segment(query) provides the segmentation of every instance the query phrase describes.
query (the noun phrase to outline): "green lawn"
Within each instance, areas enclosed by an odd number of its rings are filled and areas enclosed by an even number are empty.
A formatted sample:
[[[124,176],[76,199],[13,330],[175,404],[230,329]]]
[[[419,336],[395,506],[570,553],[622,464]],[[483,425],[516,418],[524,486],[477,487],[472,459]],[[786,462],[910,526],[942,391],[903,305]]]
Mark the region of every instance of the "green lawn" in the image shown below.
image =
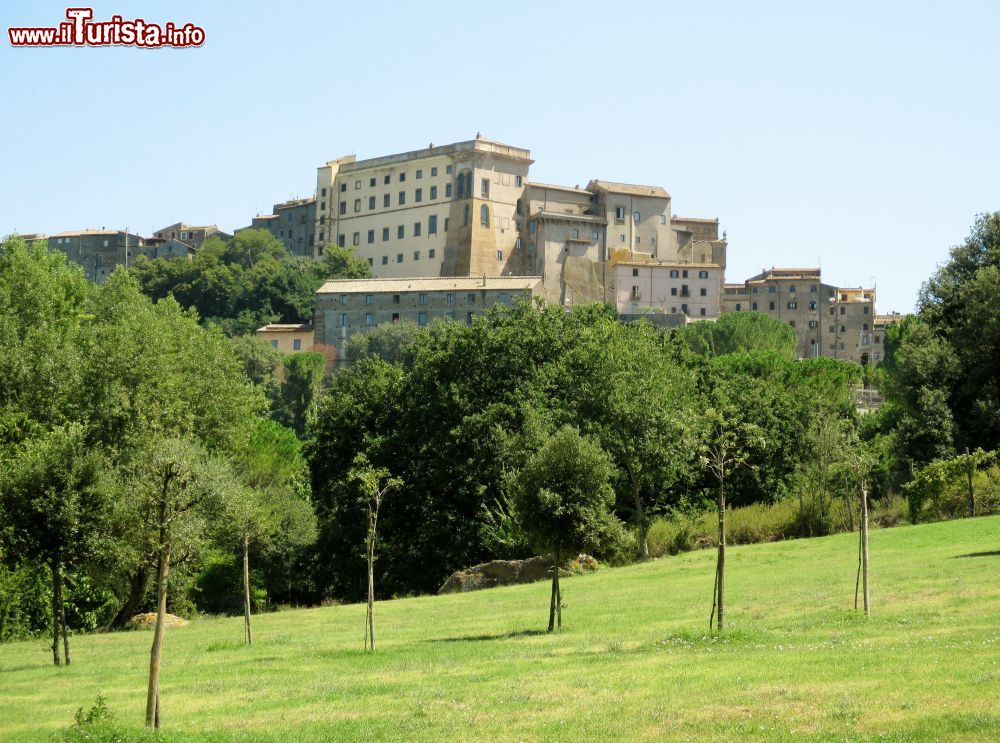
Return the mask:
[[[425,597],[380,603],[376,609],[379,652],[373,656],[362,652],[364,606],[356,605],[284,612],[256,617],[255,645],[243,646],[241,618],[203,619],[167,633],[161,689],[164,738],[170,740],[623,740],[751,739],[770,740],[1000,740],[1000,516],[874,531],[871,538],[874,618],[867,623],[852,611],[857,537],[852,535],[731,548],[727,555],[727,633],[718,639],[707,634],[715,554],[707,550],[565,580],[564,631],[546,635],[548,583],[443,597]],[[55,669],[44,640],[0,646],[0,739],[43,739],[72,723],[74,712],[103,693],[118,722],[138,738],[142,733],[150,632],[73,637],[73,666]]]

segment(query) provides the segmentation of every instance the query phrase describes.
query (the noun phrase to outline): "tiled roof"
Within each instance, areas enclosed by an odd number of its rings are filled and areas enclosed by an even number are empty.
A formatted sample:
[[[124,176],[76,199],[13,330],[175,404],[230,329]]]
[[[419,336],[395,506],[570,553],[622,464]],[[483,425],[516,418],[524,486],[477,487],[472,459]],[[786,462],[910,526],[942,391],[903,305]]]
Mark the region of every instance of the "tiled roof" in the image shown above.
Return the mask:
[[[638,196],[651,196],[665,198],[670,198],[670,194],[666,190],[661,187],[635,184],[627,184],[594,179],[588,184],[588,188],[601,188],[609,192],[626,194]]]

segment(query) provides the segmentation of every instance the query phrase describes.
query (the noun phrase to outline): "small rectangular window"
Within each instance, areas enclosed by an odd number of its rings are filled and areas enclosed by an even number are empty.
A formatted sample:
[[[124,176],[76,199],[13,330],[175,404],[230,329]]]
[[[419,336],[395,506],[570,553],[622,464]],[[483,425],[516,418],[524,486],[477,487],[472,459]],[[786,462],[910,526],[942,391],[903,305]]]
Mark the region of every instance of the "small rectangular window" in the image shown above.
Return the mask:
[[[376,207],[376,197],[374,196],[370,196],[368,200],[368,209],[373,211]]]
[[[426,312],[419,312],[418,317],[418,325],[423,326],[427,326],[427,316]]]
[[[382,260],[381,261],[382,265],[387,265],[388,263],[388,256],[382,256]]]
[[[373,188],[376,186],[376,178],[372,177],[369,182],[369,186]]]
[[[366,325],[369,326],[373,326],[374,324],[374,315],[371,313],[366,313]]]
[[[388,227],[384,227],[382,230],[382,241],[388,241],[390,238],[390,231]]]
[[[397,254],[397,263],[402,263],[404,259],[404,257],[402,253],[398,253],[400,254]]]
[[[418,295],[418,303],[421,304],[427,304],[428,302],[428,295],[424,293],[422,293]]]
[[[345,328],[348,324],[348,315],[345,313],[341,313],[340,316],[340,326]]]
[[[321,197],[325,198],[327,194],[327,190],[324,186],[321,190]]]
[[[447,165],[446,166],[446,174],[452,174],[453,172],[453,167],[451,164]]]
[[[399,174],[398,181],[403,183],[406,179],[406,173],[404,172],[400,172]]]
[[[362,181],[360,179],[355,181],[355,190],[360,190]]]
[[[344,234],[339,234],[338,237],[338,246],[343,248],[346,244],[346,235]]]
[[[430,248],[428,251],[428,255],[429,259],[434,259],[436,254],[436,250],[434,248]]]
[[[466,302],[469,304],[475,304],[476,296],[474,293],[468,293],[466,298]]]
[[[353,235],[352,242],[353,246],[358,246],[360,243],[360,233],[358,232],[354,232]]]
[[[637,268],[633,268],[632,271],[632,276],[635,277],[639,276],[639,269]]]
[[[771,311],[775,310],[775,303],[776,302],[772,301],[770,302],[769,303],[769,308]]]
[[[709,275],[707,270],[701,270],[703,271],[699,271],[699,278],[701,279],[705,279],[709,278]]]
[[[707,296],[707,289],[703,287],[701,288],[700,289],[700,296],[704,296],[703,297]]]
[[[374,296],[373,294],[369,294],[367,295],[366,296],[366,300],[365,300],[367,305],[371,305],[374,304]]]
[[[431,177],[436,177],[438,174],[438,168],[435,166],[430,169],[430,173]]]
[[[660,214],[659,219],[661,225],[665,225],[667,221],[667,218],[665,214]]]
[[[402,224],[397,227],[397,239],[404,239],[405,235],[405,228]]]
[[[446,295],[446,302],[449,306],[450,305],[454,304],[455,300],[455,296],[453,293],[449,293],[447,294]]]
[[[415,191],[415,196],[414,200],[417,204],[418,203],[422,202],[422,188],[417,188]]]
[[[413,252],[413,258],[416,262],[420,260],[420,251],[418,250]]]
[[[419,237],[421,234],[422,222],[415,222],[413,228],[413,237]]]
[[[356,213],[361,211],[361,200],[362,199],[358,198],[354,200],[354,212]]]
[[[640,213],[639,211],[635,211],[634,213],[633,211],[633,221],[636,225],[637,224],[641,221]]]
[[[274,339],[276,340],[271,340],[271,345],[273,348],[277,348],[278,346],[278,340]]]
[[[389,185],[391,182],[391,176],[392,175],[389,174],[385,175],[383,181],[384,185]]]
[[[347,206],[347,202],[345,201],[340,201],[339,206],[339,212],[341,215],[345,215],[346,213]]]
[[[400,300],[401,298],[399,294],[394,294],[392,299],[392,303],[396,305],[400,305]]]
[[[497,261],[502,261],[503,259],[503,252],[502,250],[498,250],[496,251]]]
[[[437,215],[430,215],[428,218],[428,234],[432,235],[437,233]]]
[[[452,185],[450,182],[445,184],[445,197],[447,198],[451,198],[452,194]]]
[[[340,192],[344,193],[347,189],[347,185],[345,181],[340,184]]]
[[[418,169],[415,174],[415,178],[418,179],[422,179],[422,170]]]
[[[390,194],[385,194],[383,197],[383,206],[387,208],[391,206],[391,198]]]
[[[297,351],[301,350],[301,343],[302,343],[301,339],[293,339],[293,350]]]
[[[368,230],[367,235],[367,243],[372,245],[375,241],[375,231],[373,228],[372,230]]]
[[[481,178],[481,194],[483,198],[488,198],[490,190],[490,182],[488,178]]]
[[[515,175],[515,186],[518,187],[522,187],[523,183],[523,180],[521,175]]]

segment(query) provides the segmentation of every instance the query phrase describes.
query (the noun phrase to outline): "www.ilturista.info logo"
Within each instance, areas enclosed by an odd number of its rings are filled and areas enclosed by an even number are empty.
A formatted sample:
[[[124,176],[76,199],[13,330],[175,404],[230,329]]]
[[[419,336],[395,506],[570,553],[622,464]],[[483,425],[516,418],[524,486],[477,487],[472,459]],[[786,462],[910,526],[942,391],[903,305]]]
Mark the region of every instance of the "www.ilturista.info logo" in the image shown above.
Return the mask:
[[[94,22],[92,8],[68,8],[65,13],[67,20],[54,27],[12,27],[7,29],[11,45],[15,47],[98,46],[133,46],[143,48],[159,48],[163,47],[180,48],[201,46],[205,40],[205,33],[203,29],[190,23],[179,25],[169,21],[162,25],[147,22],[140,18],[125,20],[120,15],[113,15],[109,21]]]

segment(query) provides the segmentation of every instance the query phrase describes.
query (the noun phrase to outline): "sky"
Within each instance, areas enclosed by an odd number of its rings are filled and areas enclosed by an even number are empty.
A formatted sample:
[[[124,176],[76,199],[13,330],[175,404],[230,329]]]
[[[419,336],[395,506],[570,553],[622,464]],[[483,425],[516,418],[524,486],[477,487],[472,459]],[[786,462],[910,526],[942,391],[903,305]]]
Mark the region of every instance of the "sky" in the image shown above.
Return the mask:
[[[675,215],[718,218],[729,239],[727,282],[741,281],[768,266],[820,266],[828,284],[878,287],[878,312],[913,311],[920,285],[968,233],[977,213],[1000,210],[1000,3],[992,2],[530,2],[478,3],[206,2],[119,0],[94,5],[95,20],[116,16],[202,26],[207,39],[199,48],[150,50],[127,47],[12,49],[5,30],[12,26],[54,26],[65,19],[66,5],[40,0],[1,0],[0,5],[0,234],[127,226],[143,235],[177,221],[236,229],[280,201],[313,194],[317,165],[344,154],[373,157],[482,136],[532,150],[531,180],[581,186],[593,178],[662,186],[672,194]]]

